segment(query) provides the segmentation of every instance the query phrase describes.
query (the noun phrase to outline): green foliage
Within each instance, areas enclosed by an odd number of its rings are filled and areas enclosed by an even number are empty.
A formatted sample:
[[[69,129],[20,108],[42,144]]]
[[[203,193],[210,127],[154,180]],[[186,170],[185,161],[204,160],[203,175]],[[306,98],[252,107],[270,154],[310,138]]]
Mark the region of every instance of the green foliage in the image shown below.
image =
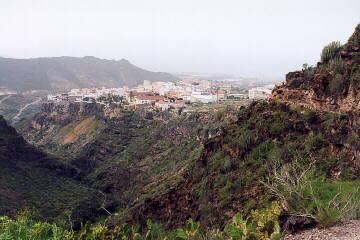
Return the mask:
[[[314,111],[316,110],[306,109],[304,113],[304,118],[307,122],[311,124],[315,122],[317,120],[316,111]]]
[[[181,228],[176,230],[175,237],[176,240],[196,240],[199,235],[200,222],[196,222],[191,219],[189,219],[186,223],[185,229],[181,229]]]
[[[264,209],[253,210],[248,218],[244,219],[240,214],[236,214],[233,218],[232,222],[226,226],[224,232],[217,229],[209,229],[205,231],[200,229],[200,223],[191,219],[187,220],[184,228],[179,228],[172,232],[165,229],[162,225],[154,223],[150,219],[146,223],[146,227],[142,233],[137,225],[124,224],[111,229],[104,224],[99,223],[94,225],[88,224],[83,225],[79,231],[68,230],[62,225],[57,225],[56,223],[38,222],[33,220],[30,212],[24,212],[15,219],[11,219],[5,216],[0,217],[0,239],[5,240],[113,240],[117,239],[126,240],[201,240],[212,239],[217,240],[234,239],[251,239],[268,240],[277,239],[281,236],[278,218],[282,210],[280,206],[277,202],[273,202],[268,208]]]
[[[336,53],[340,50],[341,46],[340,42],[338,41],[333,41],[324,47],[321,53],[321,61],[323,62],[327,62],[331,59],[335,57]]]
[[[304,63],[302,67],[303,67],[302,70],[303,71],[305,75],[310,75],[314,74],[315,67],[314,69],[314,67],[309,65],[306,63]]]
[[[329,90],[331,94],[336,95],[341,94],[346,86],[347,82],[347,81],[344,75],[340,74],[336,74],[332,80],[330,81],[329,86]]]
[[[271,124],[269,128],[269,133],[272,135],[277,136],[281,134],[285,129],[285,125],[284,123],[279,121],[276,121],[272,123]]]
[[[231,240],[250,240],[254,239],[265,240],[271,240],[280,239],[281,235],[281,231],[280,226],[278,219],[282,211],[280,204],[274,201],[268,208],[264,209],[260,209],[251,211],[249,217],[245,219],[239,214],[237,214],[233,217],[232,222],[225,227],[225,232],[229,235]]]
[[[21,214],[14,220],[6,216],[0,217],[0,239],[7,240],[30,240],[34,239],[39,240],[51,240],[72,239],[72,234],[68,231],[62,228],[55,224],[51,224],[46,222],[34,222],[30,217],[30,212],[26,211]]]
[[[330,226],[340,220],[355,218],[359,215],[360,199],[360,182],[330,181],[323,177],[317,175],[312,167],[315,162],[310,163],[305,166],[299,160],[291,163],[283,165],[277,168],[274,168],[268,182],[265,184],[271,193],[280,200],[286,203],[289,208],[290,213],[308,216],[316,220],[320,225],[325,227]]]
[[[354,146],[352,145],[356,145],[359,141],[359,137],[356,135],[351,135],[347,137],[346,143],[349,143],[347,144]]]
[[[345,62],[341,57],[337,57],[329,60],[328,67],[330,70],[337,74],[344,74],[345,72],[346,67]]]

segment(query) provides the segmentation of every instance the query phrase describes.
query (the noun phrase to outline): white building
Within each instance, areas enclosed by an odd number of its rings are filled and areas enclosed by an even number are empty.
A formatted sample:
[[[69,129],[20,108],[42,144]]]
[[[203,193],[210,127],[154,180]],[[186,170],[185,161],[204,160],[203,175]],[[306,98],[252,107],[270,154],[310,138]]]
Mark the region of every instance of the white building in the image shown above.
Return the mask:
[[[162,100],[160,101],[155,103],[155,106],[159,108],[163,111],[165,111],[169,109],[170,107],[170,103],[168,102],[166,102]]]
[[[249,99],[266,99],[270,97],[272,92],[272,90],[264,87],[258,87],[250,89],[249,88],[248,96],[249,94]]]
[[[206,94],[199,92],[192,92],[191,96],[190,97],[190,101],[193,102],[210,103],[218,101],[218,99],[217,95],[213,94]]]

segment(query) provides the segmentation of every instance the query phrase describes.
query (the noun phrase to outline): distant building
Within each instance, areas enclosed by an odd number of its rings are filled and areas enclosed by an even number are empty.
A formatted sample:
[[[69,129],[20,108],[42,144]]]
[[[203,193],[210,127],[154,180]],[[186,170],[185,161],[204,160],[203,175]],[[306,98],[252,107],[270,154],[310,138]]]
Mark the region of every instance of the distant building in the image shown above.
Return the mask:
[[[135,99],[134,104],[138,105],[143,104],[150,104],[155,103],[161,101],[163,101],[165,98],[162,96],[136,96]]]
[[[0,96],[3,95],[8,95],[17,94],[17,92],[13,90],[11,90],[5,87],[0,87]]]
[[[249,94],[249,99],[266,99],[270,97],[272,92],[272,90],[264,87],[258,87],[250,89],[249,88],[248,96]]]
[[[165,111],[169,109],[170,107],[170,102],[165,102],[167,101],[160,100],[160,101],[155,103],[155,106],[159,108],[163,111]]]
[[[193,102],[210,103],[218,101],[218,96],[215,94],[204,93],[198,92],[192,92],[190,99],[191,102]]]

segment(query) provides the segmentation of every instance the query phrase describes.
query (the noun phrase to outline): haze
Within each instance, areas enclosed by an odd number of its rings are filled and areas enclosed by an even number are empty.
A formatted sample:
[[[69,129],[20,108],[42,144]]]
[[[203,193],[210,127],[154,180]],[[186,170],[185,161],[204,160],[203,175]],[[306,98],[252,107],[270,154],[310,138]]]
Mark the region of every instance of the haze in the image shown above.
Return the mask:
[[[202,0],[119,0],[71,0],[52,1],[46,0],[0,0],[0,55],[4,57],[23,58],[65,56],[93,56],[109,59],[119,59],[124,58],[141,67],[152,71],[231,73],[245,76],[270,77],[281,77],[288,72],[301,68],[302,63],[316,64],[322,47],[333,40],[338,40],[344,43],[354,30],[360,19],[360,1],[354,0],[336,1],[332,0],[312,1],[279,1]]]

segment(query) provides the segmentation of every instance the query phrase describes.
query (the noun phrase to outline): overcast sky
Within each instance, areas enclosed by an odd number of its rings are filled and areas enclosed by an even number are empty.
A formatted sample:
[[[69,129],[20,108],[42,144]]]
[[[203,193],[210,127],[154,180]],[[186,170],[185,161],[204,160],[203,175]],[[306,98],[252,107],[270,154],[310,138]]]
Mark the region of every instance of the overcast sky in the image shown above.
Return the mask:
[[[0,56],[6,57],[23,58],[61,56],[93,56],[109,59],[119,59],[124,58],[143,68],[156,71],[230,73],[248,76],[282,76],[286,73],[300,68],[303,63],[315,64],[324,45],[334,40],[338,40],[344,43],[352,33],[355,27],[360,21],[360,0],[354,0],[237,0],[0,0]]]

